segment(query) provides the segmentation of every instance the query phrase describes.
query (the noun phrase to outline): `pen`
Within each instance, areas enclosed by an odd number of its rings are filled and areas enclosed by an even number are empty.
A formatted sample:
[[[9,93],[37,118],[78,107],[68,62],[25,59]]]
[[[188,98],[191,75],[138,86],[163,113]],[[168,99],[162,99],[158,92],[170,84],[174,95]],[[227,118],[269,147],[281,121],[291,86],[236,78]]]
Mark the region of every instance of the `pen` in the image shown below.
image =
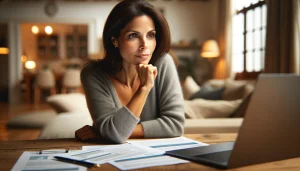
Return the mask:
[[[62,157],[58,156],[56,156],[54,157],[60,161],[67,162],[80,165],[91,168],[92,167],[98,167],[102,166],[100,164],[96,164],[85,161],[78,161]]]

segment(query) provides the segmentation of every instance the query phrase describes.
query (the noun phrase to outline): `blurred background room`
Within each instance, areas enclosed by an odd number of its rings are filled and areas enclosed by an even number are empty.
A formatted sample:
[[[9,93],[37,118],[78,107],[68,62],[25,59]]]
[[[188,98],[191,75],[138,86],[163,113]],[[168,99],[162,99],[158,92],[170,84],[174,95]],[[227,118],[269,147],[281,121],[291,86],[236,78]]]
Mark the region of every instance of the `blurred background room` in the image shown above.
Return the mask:
[[[219,101],[226,102],[231,101],[230,106],[234,106],[227,115],[221,117],[228,119],[237,108],[248,98],[250,90],[245,86],[249,84],[255,87],[255,81],[260,73],[291,73],[300,74],[300,0],[149,0],[149,2],[161,11],[169,23],[171,34],[171,47],[170,54],[176,56],[178,63],[178,72],[186,102],[185,107],[195,115],[199,116],[191,106],[195,106],[194,98],[206,99],[201,95],[209,82],[213,89],[208,91],[230,93],[228,87],[233,89],[235,94],[220,94]],[[120,0],[0,0],[0,136],[0,140],[37,139],[49,121],[55,118],[60,111],[50,103],[49,97],[57,95],[63,95],[75,93],[84,95],[80,82],[80,70],[86,59],[99,59],[103,58],[102,33],[105,21],[109,13]],[[240,88],[243,83],[244,89],[239,93],[236,87]],[[228,80],[241,82],[229,84]],[[201,103],[201,107],[207,107],[206,103]],[[65,101],[76,100],[74,95],[73,99],[66,99]],[[209,116],[216,119],[222,116]],[[32,117],[19,117],[28,115],[29,113]],[[203,115],[199,118],[209,117]],[[80,100],[73,103],[78,104]]]

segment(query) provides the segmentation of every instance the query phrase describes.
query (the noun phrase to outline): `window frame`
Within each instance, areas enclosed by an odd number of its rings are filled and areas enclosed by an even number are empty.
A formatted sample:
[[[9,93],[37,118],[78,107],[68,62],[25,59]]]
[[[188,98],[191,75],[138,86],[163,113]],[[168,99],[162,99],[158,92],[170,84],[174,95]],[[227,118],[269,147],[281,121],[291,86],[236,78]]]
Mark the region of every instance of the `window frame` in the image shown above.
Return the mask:
[[[261,0],[254,4],[250,4],[250,6],[242,8],[242,9],[236,11],[234,15],[235,16],[240,15],[238,14],[243,14],[244,19],[243,36],[244,40],[243,55],[243,62],[244,60],[243,67],[243,71],[241,72],[236,72],[235,75],[235,79],[238,80],[252,80],[257,78],[259,74],[263,72],[264,68],[263,67],[261,71],[256,71],[248,72],[247,69],[247,12],[253,10],[254,12],[255,8],[261,8],[266,4],[265,0],[261,1]],[[261,32],[263,30],[263,26],[261,26],[260,29]],[[261,52],[263,49],[261,45],[260,50]]]

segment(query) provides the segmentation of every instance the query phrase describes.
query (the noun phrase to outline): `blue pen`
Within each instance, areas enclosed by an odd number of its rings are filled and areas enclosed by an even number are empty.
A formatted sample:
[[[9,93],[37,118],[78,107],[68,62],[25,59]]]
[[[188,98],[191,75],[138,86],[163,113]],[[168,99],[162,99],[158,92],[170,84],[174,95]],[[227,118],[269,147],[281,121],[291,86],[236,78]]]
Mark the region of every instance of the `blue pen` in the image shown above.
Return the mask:
[[[91,168],[92,167],[98,167],[102,166],[100,164],[96,164],[85,161],[79,161],[67,158],[65,158],[60,156],[56,156],[54,157],[60,161],[68,162],[71,163],[80,165]]]

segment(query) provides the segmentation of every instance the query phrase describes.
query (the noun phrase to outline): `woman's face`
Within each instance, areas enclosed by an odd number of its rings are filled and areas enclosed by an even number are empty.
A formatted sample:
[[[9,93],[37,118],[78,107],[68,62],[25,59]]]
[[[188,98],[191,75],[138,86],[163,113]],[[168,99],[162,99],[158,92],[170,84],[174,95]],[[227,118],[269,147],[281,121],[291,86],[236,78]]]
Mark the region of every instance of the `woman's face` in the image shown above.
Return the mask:
[[[125,28],[121,30],[120,36],[114,41],[114,44],[119,48],[121,56],[122,56],[123,60],[123,65],[127,65],[130,64],[134,65],[143,64],[148,64],[151,58],[156,46],[156,41],[155,36],[156,32],[155,30],[155,26],[152,19],[149,17],[145,15],[141,16],[139,16],[134,18],[132,21],[127,24]]]

